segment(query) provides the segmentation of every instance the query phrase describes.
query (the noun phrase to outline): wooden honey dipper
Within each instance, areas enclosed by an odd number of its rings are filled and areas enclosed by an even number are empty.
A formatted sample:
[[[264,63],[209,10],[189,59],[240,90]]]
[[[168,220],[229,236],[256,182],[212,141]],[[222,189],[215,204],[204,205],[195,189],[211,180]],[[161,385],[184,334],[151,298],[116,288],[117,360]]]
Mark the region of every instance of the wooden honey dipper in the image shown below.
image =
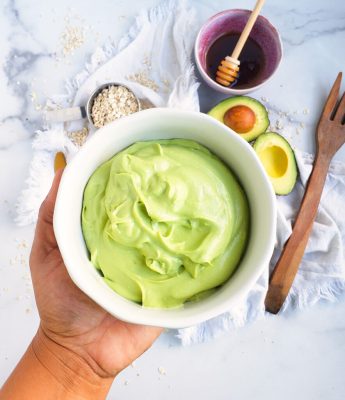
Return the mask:
[[[256,4],[249,18],[231,55],[232,56],[227,56],[221,62],[216,73],[216,81],[224,86],[229,86],[238,76],[240,67],[239,69],[240,62],[238,58],[248,38],[251,31],[262,8],[264,4],[265,0],[257,0]]]

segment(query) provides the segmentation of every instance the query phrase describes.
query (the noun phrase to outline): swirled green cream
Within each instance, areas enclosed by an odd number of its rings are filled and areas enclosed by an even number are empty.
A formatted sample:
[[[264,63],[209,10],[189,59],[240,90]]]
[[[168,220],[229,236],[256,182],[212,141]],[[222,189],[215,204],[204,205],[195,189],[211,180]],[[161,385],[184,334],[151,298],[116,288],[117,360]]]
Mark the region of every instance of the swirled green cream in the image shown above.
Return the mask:
[[[135,143],[100,166],[89,179],[84,194],[82,216],[82,229],[93,265],[99,270],[110,287],[124,297],[147,307],[164,308],[181,306],[187,301],[199,299],[228,280],[234,271],[245,248],[249,230],[249,210],[246,197],[239,183],[224,163],[202,146],[194,141],[174,139]]]

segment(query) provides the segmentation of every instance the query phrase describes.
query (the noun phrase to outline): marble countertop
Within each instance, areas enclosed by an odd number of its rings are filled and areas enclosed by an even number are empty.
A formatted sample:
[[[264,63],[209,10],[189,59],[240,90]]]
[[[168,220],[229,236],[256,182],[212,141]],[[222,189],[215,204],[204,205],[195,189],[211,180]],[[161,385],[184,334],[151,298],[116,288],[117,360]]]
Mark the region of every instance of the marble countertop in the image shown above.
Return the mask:
[[[0,263],[0,386],[21,356],[37,328],[38,320],[28,266],[28,258],[33,232],[33,226],[21,228],[13,224],[15,202],[23,186],[32,154],[31,145],[35,130],[41,126],[40,111],[45,99],[56,93],[62,93],[65,79],[72,77],[80,71],[95,47],[105,42],[109,36],[116,40],[129,29],[140,8],[149,7],[158,4],[158,0],[143,0],[139,2],[100,0],[96,2],[75,0],[71,9],[69,0],[52,1],[3,0],[0,9],[0,55],[1,59],[0,86],[2,99],[0,113]],[[336,303],[320,303],[309,310],[291,312],[281,316],[273,316],[204,344],[183,348],[171,332],[165,334],[132,366],[123,371],[114,384],[109,399],[162,399],[189,398],[225,400],[230,399],[314,399],[341,400],[345,395],[344,365],[345,355],[345,294]],[[284,47],[284,60],[276,77],[253,95],[269,104],[271,122],[276,129],[284,132],[294,146],[314,153],[314,131],[323,102],[336,75],[345,65],[345,6],[343,0],[310,0],[285,2],[281,1],[267,2],[263,12],[280,31]],[[250,8],[255,0],[211,1],[192,1],[199,14],[200,21],[225,8]],[[83,31],[83,43],[73,52],[64,46],[66,29],[74,25]],[[222,97],[202,85],[199,90],[202,111],[206,111]],[[336,154],[336,159],[345,161],[345,147]]]

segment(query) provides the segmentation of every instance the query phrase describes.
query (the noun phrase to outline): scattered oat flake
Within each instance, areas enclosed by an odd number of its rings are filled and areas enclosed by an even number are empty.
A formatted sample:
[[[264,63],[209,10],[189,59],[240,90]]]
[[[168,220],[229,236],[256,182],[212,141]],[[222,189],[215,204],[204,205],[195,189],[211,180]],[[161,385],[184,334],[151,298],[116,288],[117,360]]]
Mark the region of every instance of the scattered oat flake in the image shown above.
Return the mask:
[[[283,127],[282,122],[280,120],[276,120],[276,124],[275,125],[277,129],[282,129]]]
[[[306,115],[308,115],[310,112],[311,111],[307,108],[303,110],[303,114]]]
[[[143,64],[149,67],[151,67],[151,62],[150,58],[146,55],[145,55],[142,62]]]
[[[129,382],[128,380],[125,380],[124,383],[125,386],[128,386]]]
[[[66,23],[67,23],[64,31],[61,35],[62,51],[63,56],[66,57],[74,54],[75,50],[79,48],[84,44],[85,40],[85,29],[82,27],[69,24],[69,18],[65,18]]]
[[[305,128],[305,126],[304,122],[301,122],[300,125],[301,128]]]
[[[20,240],[16,239],[15,241],[17,242],[17,247],[18,249],[23,248],[28,248],[28,245],[26,241],[24,240]]]
[[[159,87],[156,82],[149,78],[149,77],[146,71],[143,71],[130,75],[127,76],[126,79],[140,84],[151,89],[155,92],[158,92],[159,88]]]
[[[166,371],[165,368],[160,366],[159,368],[158,366],[158,371],[160,375],[166,375]]]
[[[67,131],[67,135],[76,146],[81,147],[85,142],[88,136],[89,132],[88,128],[86,127],[84,127],[80,130],[68,132]]]
[[[24,311],[28,314],[31,313],[31,309],[29,308],[28,308]]]
[[[264,96],[262,96],[261,99],[263,102],[268,102],[268,98]]]

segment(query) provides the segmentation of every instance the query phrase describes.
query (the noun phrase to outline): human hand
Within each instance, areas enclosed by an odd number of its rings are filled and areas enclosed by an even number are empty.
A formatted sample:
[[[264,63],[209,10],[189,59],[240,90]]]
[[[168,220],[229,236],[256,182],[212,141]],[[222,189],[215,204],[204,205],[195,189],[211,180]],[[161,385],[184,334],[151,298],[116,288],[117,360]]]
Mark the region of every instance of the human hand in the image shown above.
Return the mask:
[[[123,322],[110,315],[83,293],[72,281],[67,272],[56,241],[53,229],[53,215],[57,191],[63,170],[59,170],[56,174],[52,187],[47,197],[41,206],[30,258],[30,265],[36,301],[41,321],[38,336],[42,340],[48,343],[49,349],[55,353],[59,353],[61,349],[69,356],[76,356],[80,362],[84,362],[98,376],[105,379],[114,378],[117,374],[145,351],[161,333],[161,328],[136,325]]]

